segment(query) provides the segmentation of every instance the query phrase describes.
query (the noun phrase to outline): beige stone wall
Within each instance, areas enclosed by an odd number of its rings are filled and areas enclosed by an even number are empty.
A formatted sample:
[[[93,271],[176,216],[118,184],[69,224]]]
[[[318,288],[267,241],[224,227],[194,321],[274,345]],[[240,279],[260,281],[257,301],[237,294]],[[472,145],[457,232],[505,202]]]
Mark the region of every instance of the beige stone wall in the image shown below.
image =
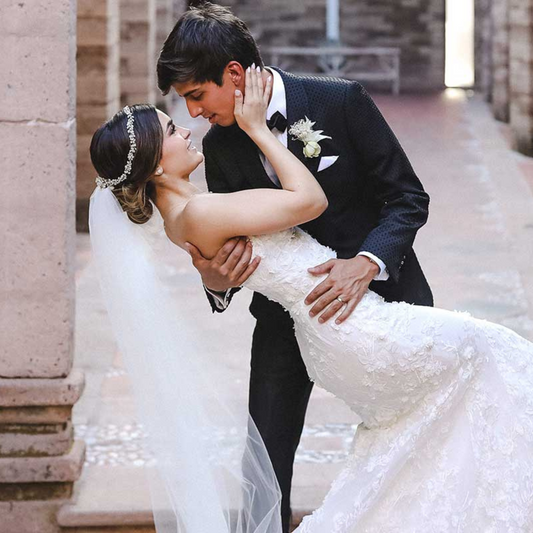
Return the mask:
[[[77,109],[78,123],[77,134],[78,146],[77,155],[76,218],[78,231],[88,231],[88,207],[90,195],[94,189],[95,171],[90,161],[89,146],[94,131],[124,105],[144,102],[155,103],[158,95],[155,66],[160,47],[173,25],[175,15],[181,13],[185,7],[183,0],[78,0],[77,24],[78,30],[77,55],[78,88]],[[159,97],[162,106],[163,98]]]
[[[492,107],[495,118],[501,121],[508,122],[509,116],[509,23],[508,0],[493,0],[492,7],[492,23],[493,27],[492,48]]]
[[[74,298],[74,203],[75,127],[75,12],[70,0],[40,0],[37,4],[20,2],[2,3],[0,9],[0,41],[3,52],[0,56],[1,87],[0,110],[0,156],[2,193],[0,197],[1,253],[0,318],[0,377],[59,377],[68,375],[72,362]]]
[[[492,101],[492,76],[493,72],[492,63],[492,45],[493,35],[492,8],[493,0],[476,0],[474,4],[475,10],[475,89],[482,91],[485,95],[488,101]]]
[[[119,110],[120,105],[119,68],[119,0],[78,0],[77,36],[77,116],[78,120],[77,135],[78,142],[77,155],[77,170],[76,193],[77,199],[77,230],[87,229],[88,200],[95,186],[95,171],[90,160],[89,149],[91,137],[98,126]]]
[[[154,76],[158,57],[163,44],[178,18],[188,8],[188,3],[184,0],[156,0],[156,30],[153,66]],[[155,99],[156,105],[164,111],[168,111],[171,101],[174,96],[172,93],[166,96],[162,96],[157,86],[157,78],[155,81]]]
[[[141,103],[155,103],[156,76],[154,59],[155,55],[156,23],[156,0],[120,0],[120,91],[121,105]]]
[[[477,69],[485,75],[485,83],[478,84],[477,88],[483,91],[492,105],[493,113],[496,119],[510,123],[514,149],[533,157],[533,0],[478,0],[478,15],[483,16],[484,20],[475,22],[478,26],[478,41],[489,42],[490,52],[490,62],[478,56],[485,50],[478,50]],[[484,39],[479,38],[479,27],[484,25],[487,29]],[[486,20],[488,12],[490,21]]]
[[[517,150],[527,155],[533,156],[533,0],[509,0],[510,42],[510,122],[514,137],[514,145]]]
[[[83,372],[73,369],[75,213],[76,107],[76,6],[74,0],[37,0],[33,2],[3,2],[0,6],[0,92],[0,155],[2,194],[0,198],[1,251],[0,260],[0,529],[3,533],[58,533],[56,510],[72,495],[73,482],[79,478],[86,449],[83,441],[74,441],[71,417],[72,406],[81,395],[84,384]]]
[[[174,11],[174,0],[156,0],[156,21],[155,54],[154,56],[156,60],[167,36],[173,28],[175,22]],[[180,5],[181,1],[176,3]],[[180,14],[183,12],[181,9]]]
[[[167,36],[170,32],[174,24],[173,7],[173,0],[156,0],[156,30],[153,63],[154,73],[160,51]],[[156,105],[164,110],[168,110],[166,104],[169,98],[162,95],[157,87],[157,78],[155,84],[155,99]]]

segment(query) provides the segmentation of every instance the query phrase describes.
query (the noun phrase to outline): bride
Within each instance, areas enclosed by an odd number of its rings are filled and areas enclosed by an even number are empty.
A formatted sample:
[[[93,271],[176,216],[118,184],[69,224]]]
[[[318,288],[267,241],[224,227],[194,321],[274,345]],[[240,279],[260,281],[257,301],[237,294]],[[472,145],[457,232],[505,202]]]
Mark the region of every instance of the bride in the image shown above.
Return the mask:
[[[101,207],[108,201],[120,207],[116,225],[127,220],[141,225],[151,218],[154,203],[163,219],[166,236],[181,249],[190,241],[207,257],[212,257],[229,238],[246,234],[261,263],[244,285],[282,304],[294,318],[296,336],[311,380],[344,401],[361,419],[348,461],[319,508],[295,530],[299,533],[524,533],[533,531],[533,345],[507,328],[460,313],[402,303],[388,303],[369,290],[350,317],[340,325],[333,321],[322,324],[310,316],[303,299],[322,280],[308,273],[307,268],[334,258],[336,254],[296,226],[318,217],[329,205],[323,191],[307,168],[275,139],[264,123],[271,83],[270,79],[264,87],[260,74],[249,68],[246,78],[246,98],[236,91],[234,112],[238,123],[270,161],[283,185],[283,190],[256,189],[224,194],[201,193],[189,180],[189,175],[204,158],[191,144],[189,131],[174,125],[170,117],[150,106],[126,107],[95,133],[91,146],[91,158],[99,176],[91,204],[91,234],[96,253],[101,256],[112,228]],[[241,524],[240,531],[273,532],[282,530],[276,512],[276,486],[264,484],[257,495],[275,494],[255,516],[253,526]],[[223,523],[206,527],[206,512],[203,524],[182,531],[226,531]],[[268,478],[272,469],[266,459],[255,470]],[[130,267],[125,264],[116,280],[128,279]],[[127,245],[108,253],[120,256],[128,250]],[[260,498],[252,496],[242,506],[254,506]],[[254,454],[265,453],[260,441]],[[141,327],[145,316],[137,317],[136,326]],[[195,478],[210,475],[203,470]],[[107,279],[109,267],[100,276]]]

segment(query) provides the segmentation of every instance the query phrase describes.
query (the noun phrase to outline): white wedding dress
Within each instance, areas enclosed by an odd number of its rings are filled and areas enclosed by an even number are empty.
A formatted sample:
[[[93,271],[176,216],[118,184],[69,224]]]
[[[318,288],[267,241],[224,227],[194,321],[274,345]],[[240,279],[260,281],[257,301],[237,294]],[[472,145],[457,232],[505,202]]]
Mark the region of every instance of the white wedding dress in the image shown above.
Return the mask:
[[[244,285],[282,304],[294,318],[296,336],[310,377],[318,385],[344,401],[363,421],[357,430],[351,453],[344,469],[334,482],[321,507],[304,519],[296,533],[525,533],[533,531],[533,344],[505,327],[474,318],[467,314],[401,303],[388,303],[369,290],[347,321],[338,326],[332,320],[323,325],[309,315],[303,299],[321,279],[310,275],[306,269],[335,257],[335,252],[319,243],[298,227],[270,235],[252,237],[254,253],[262,257],[261,264]]]

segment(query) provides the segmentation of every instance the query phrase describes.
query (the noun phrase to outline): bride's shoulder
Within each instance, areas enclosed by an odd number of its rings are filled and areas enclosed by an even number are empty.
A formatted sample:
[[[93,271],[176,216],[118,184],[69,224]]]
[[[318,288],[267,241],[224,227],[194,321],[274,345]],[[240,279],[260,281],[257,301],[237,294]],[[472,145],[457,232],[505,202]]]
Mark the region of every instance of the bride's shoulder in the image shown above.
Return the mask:
[[[228,231],[220,215],[222,207],[222,203],[215,198],[221,195],[208,193],[200,193],[191,198],[183,210],[181,217],[182,221],[182,233],[185,241],[190,242],[199,248],[205,257],[213,257],[228,238]]]
[[[203,199],[208,193],[199,193],[190,198],[184,206],[177,205],[166,214],[164,227],[167,235],[172,241],[181,246],[187,240],[192,230],[196,230],[200,227],[205,227],[209,219],[208,215],[209,211],[208,206],[210,204]]]
[[[220,202],[218,198],[219,194],[208,192],[204,193],[200,193],[193,196],[187,203],[183,211],[183,216],[184,222],[195,223],[201,222],[205,223],[211,219],[213,215],[213,211],[217,209]]]

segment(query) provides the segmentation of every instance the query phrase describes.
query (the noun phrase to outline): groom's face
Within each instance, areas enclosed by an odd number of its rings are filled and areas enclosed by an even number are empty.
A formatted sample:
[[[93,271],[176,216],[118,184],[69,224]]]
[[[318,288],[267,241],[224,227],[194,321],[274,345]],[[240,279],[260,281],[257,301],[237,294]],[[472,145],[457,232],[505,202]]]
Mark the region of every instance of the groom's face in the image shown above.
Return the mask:
[[[244,90],[244,70],[240,64],[236,62],[231,62],[225,68],[222,79],[222,87],[213,82],[198,83],[193,81],[173,84],[173,86],[178,95],[185,98],[186,103],[189,113],[193,118],[202,117],[208,120],[212,124],[218,124],[221,126],[226,127],[235,123],[234,112],[234,97],[236,89]]]

